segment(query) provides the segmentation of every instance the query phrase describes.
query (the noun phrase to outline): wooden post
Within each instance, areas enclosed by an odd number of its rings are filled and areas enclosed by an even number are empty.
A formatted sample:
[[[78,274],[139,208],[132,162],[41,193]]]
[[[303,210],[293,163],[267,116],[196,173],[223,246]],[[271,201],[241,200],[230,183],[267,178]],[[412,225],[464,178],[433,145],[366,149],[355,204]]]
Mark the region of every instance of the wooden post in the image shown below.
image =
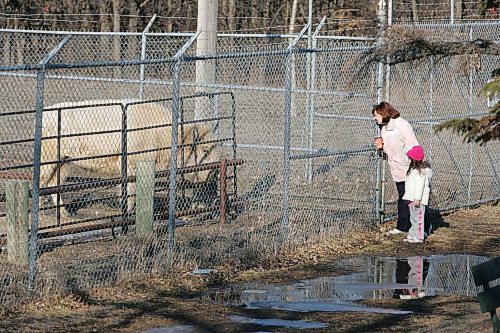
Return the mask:
[[[226,222],[226,202],[227,198],[226,187],[227,165],[227,163],[226,159],[224,159],[220,161],[220,175],[219,173],[220,181],[220,191],[219,189],[220,195],[220,223],[223,224]]]
[[[197,43],[196,51],[198,56],[210,55],[216,53],[217,47],[217,31],[218,9],[218,0],[205,0],[201,1],[198,1],[198,8],[197,29],[201,29],[201,32],[196,41]],[[202,60],[196,61],[196,82],[197,84],[196,91],[201,93],[212,90],[204,85],[208,85],[215,84],[216,80],[216,61],[212,59],[213,60]],[[207,102],[206,98],[195,98],[195,119],[201,119],[207,117],[205,113],[207,108]]]
[[[137,176],[136,183],[137,187],[136,196],[136,234],[140,237],[145,237],[151,235],[153,231],[153,224],[154,214],[153,210],[154,198],[155,170],[155,161],[140,161],[137,165]]]
[[[15,180],[15,181],[6,181],[6,209],[7,231],[7,257],[9,262],[15,263],[24,266],[28,266],[29,256],[29,216],[28,212],[29,204],[29,182],[25,180],[23,181]]]

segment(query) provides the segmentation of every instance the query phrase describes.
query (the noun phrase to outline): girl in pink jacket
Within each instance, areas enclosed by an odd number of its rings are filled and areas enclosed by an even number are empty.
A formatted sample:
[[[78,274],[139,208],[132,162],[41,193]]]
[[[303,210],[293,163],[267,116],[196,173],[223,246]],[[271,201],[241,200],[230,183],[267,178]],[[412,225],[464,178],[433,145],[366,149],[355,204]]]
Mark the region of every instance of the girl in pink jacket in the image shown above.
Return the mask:
[[[430,182],[433,172],[429,164],[424,160],[424,153],[422,147],[417,145],[413,147],[407,153],[407,155],[411,160],[405,183],[405,193],[402,199],[407,200],[409,206],[411,227],[405,240],[406,241],[412,243],[422,243],[424,240],[424,225],[425,211],[428,204],[430,193]]]

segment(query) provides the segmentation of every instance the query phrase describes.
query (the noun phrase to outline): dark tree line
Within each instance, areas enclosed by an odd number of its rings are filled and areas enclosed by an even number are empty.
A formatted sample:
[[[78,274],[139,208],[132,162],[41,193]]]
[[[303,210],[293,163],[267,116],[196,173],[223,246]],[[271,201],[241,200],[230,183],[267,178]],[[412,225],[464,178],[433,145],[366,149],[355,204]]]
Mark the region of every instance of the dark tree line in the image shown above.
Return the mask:
[[[36,0],[0,0],[0,13],[5,14],[0,18],[1,28],[12,28],[103,31],[142,31],[155,13],[160,17],[153,27],[154,31],[174,32],[179,31],[195,31],[197,23],[197,1],[192,0]],[[308,16],[308,0],[285,0],[281,1],[265,0],[219,0],[219,30],[229,32],[284,33],[289,32],[291,23],[299,27],[306,24]],[[313,0],[313,17],[316,24],[325,15],[329,20],[324,32],[343,35],[360,35],[367,34],[366,29],[373,28],[376,22],[376,17],[378,0],[357,1],[353,0]],[[431,0],[413,0],[409,2],[394,1],[394,12],[398,20],[415,20],[421,17],[429,17],[445,15],[449,12],[449,1],[443,0],[438,2]],[[500,0],[479,0],[474,2],[455,0],[457,18],[472,13],[483,17],[496,10],[500,4]],[[291,22],[293,6],[295,6],[296,20]]]

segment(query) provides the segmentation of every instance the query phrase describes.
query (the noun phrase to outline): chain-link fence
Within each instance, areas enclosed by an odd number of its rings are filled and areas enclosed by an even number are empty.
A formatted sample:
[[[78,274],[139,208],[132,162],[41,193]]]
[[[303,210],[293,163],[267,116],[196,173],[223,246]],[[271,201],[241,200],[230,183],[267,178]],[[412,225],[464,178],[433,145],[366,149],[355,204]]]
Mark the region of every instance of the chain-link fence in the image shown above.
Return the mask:
[[[464,55],[441,59],[432,58],[418,64],[403,64],[394,66],[389,69],[389,77],[387,91],[390,101],[414,127],[419,141],[424,147],[435,172],[435,176],[432,182],[432,200],[431,207],[440,210],[472,205],[497,199],[500,194],[500,185],[498,176],[499,166],[499,145],[495,141],[483,146],[472,143],[466,144],[458,137],[448,132],[435,133],[432,127],[441,121],[455,118],[480,116],[488,114],[488,99],[478,94],[482,86],[491,79],[491,74],[498,66],[498,56],[486,55]],[[499,24],[472,24],[452,26],[433,24],[423,25],[418,28],[427,30],[427,38],[436,40],[445,38],[450,41],[466,41],[481,38],[498,41]],[[387,207],[390,213],[392,205],[396,211],[396,201],[391,201]],[[388,194],[393,191],[391,187]]]
[[[4,53],[0,76],[3,101],[0,107],[0,198],[0,241],[3,248],[0,297],[3,304],[15,303],[33,296],[105,285],[124,278],[251,261],[283,249],[308,244],[376,223],[377,157],[371,144],[377,129],[371,117],[371,107],[380,97],[379,67],[357,76],[356,59],[371,43],[370,39],[342,40],[313,35],[310,49],[305,38],[258,37],[221,39],[216,55],[198,57],[194,45],[196,35],[140,35],[34,33],[7,31],[0,36]],[[386,81],[386,96],[414,126],[419,139],[430,154],[435,172],[431,207],[444,210],[499,198],[497,143],[482,147],[463,144],[453,133],[434,134],[431,125],[443,119],[485,113],[487,102],[475,95],[497,59],[484,57],[480,68],[468,66],[464,73],[460,56],[417,66],[411,64],[392,67]],[[490,34],[498,25],[462,26],[467,35]],[[213,80],[201,84],[197,78],[200,67],[213,71]],[[393,213],[394,189],[387,187],[387,215]]]

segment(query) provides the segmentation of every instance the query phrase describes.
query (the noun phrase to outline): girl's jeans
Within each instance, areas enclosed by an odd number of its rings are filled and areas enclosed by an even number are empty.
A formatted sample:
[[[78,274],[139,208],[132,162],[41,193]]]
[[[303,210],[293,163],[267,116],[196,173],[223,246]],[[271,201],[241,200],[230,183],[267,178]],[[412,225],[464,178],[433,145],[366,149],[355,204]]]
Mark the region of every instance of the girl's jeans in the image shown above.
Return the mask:
[[[412,238],[424,241],[424,221],[426,206],[421,204],[417,206],[410,202],[409,206],[411,227],[408,233],[408,238]]]

